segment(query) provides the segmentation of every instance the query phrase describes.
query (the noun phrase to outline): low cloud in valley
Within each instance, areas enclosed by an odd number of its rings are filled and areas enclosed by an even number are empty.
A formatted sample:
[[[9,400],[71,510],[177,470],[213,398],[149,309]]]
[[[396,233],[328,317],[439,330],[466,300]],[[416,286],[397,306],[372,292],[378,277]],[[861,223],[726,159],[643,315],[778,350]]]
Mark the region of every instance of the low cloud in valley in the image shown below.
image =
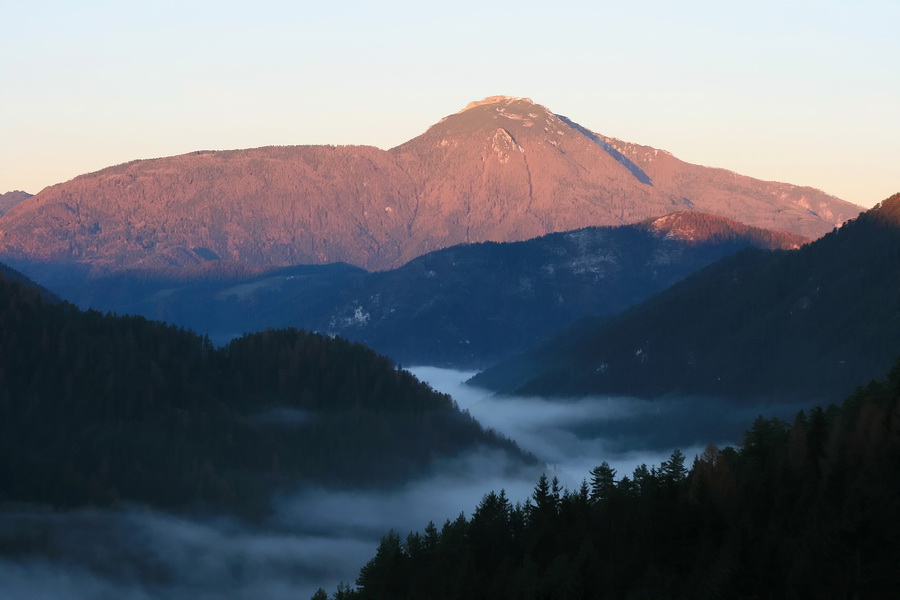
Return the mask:
[[[353,585],[360,567],[373,556],[381,537],[392,529],[404,536],[411,531],[421,531],[430,520],[439,526],[463,512],[469,515],[487,491],[504,489],[513,503],[527,500],[544,466],[523,469],[495,451],[474,451],[462,456],[436,461],[426,476],[391,489],[339,490],[310,486],[276,499],[274,515],[255,526],[229,518],[176,516],[135,506],[118,511],[83,510],[66,513],[10,510],[0,515],[0,545],[13,541],[26,550],[0,560],[0,597],[7,599],[106,600],[307,599],[321,586],[331,593],[341,581]],[[522,448],[535,454],[565,486],[575,489],[597,464],[607,460],[623,477],[641,463],[658,464],[679,447],[690,460],[709,443],[734,444],[758,414],[791,419],[800,406],[754,406],[737,408],[722,401],[693,399],[655,401],[610,397],[558,401],[535,398],[493,398],[488,392],[462,384],[472,373],[417,366],[409,370],[439,390],[449,394],[484,425],[516,440]],[[311,415],[276,410],[259,418],[288,427],[303,427]]]

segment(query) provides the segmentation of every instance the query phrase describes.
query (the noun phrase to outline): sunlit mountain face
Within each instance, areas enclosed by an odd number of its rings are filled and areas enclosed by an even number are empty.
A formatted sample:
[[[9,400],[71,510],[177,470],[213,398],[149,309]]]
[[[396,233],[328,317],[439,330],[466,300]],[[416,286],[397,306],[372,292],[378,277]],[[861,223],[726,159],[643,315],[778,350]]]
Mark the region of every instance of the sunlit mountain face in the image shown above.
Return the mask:
[[[756,180],[727,171],[687,164],[664,151],[606,137],[527,99],[498,96],[485,99],[441,120],[421,135],[389,151],[360,146],[296,146],[196,153],[117,165],[48,188],[20,203],[0,220],[0,258],[34,275],[33,269],[60,267],[69,277],[82,268],[88,275],[130,269],[187,265],[222,260],[260,267],[344,262],[372,270],[395,268],[426,252],[460,243],[521,240],[589,226],[620,225],[683,210],[700,210],[755,226],[816,238],[860,212],[860,208],[813,189]]]

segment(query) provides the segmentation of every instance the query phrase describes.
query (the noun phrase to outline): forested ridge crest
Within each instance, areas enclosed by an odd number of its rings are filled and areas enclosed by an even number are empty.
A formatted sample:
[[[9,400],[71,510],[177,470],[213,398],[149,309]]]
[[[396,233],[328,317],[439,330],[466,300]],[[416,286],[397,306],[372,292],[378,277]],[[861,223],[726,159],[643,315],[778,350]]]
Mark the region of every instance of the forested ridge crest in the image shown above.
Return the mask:
[[[511,453],[518,460],[530,460],[512,442],[484,429],[450,399],[360,344],[298,330],[269,330],[240,337],[221,349],[190,331],[145,319],[81,311],[69,303],[48,302],[36,291],[0,278],[0,503],[43,503],[58,508],[119,505],[127,501],[169,509],[205,507],[251,516],[266,514],[273,490],[290,490],[303,483],[364,486],[387,485],[421,474],[435,457],[454,455],[486,446]]]

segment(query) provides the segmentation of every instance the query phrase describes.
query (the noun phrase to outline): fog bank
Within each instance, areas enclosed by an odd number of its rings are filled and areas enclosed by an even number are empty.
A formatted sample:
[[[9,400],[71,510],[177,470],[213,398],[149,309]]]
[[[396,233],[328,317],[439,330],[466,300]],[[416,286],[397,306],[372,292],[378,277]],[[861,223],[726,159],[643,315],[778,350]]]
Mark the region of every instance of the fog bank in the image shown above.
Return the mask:
[[[465,511],[468,515],[488,490],[506,488],[514,498],[528,496],[540,471],[524,471],[501,452],[490,449],[434,462],[428,475],[398,487],[381,490],[338,490],[307,486],[293,494],[276,498],[274,515],[256,526],[232,519],[178,516],[134,506],[122,511],[86,510],[64,513],[45,511],[0,512],[0,551],[15,545],[25,548],[13,558],[0,558],[0,597],[5,600],[32,599],[77,600],[211,599],[306,600],[321,586],[331,593],[341,581],[353,585],[360,569],[374,555],[381,537],[393,528],[404,536],[432,521],[439,525]]]
[[[430,520],[439,526],[463,512],[469,516],[486,492],[504,489],[513,503],[528,499],[542,468],[522,469],[497,451],[475,450],[464,455],[435,461],[426,476],[388,490],[339,490],[308,486],[275,499],[275,512],[264,524],[252,525],[232,519],[177,516],[138,507],[117,511],[83,510],[69,513],[0,511],[0,598],[6,600],[31,599],[76,600],[210,600],[215,599],[306,600],[321,586],[331,593],[340,581],[353,585],[361,566],[374,555],[380,538],[393,528],[402,535],[423,529]],[[511,437],[546,463],[548,471],[571,489],[577,488],[593,467],[606,460],[624,477],[640,464],[657,465],[679,447],[690,460],[709,443],[734,444],[758,413],[792,418],[799,406],[737,408],[722,401],[687,399],[650,402],[631,398],[605,397],[564,401],[535,398],[492,398],[489,392],[462,385],[473,373],[418,366],[408,370],[453,398],[485,426]],[[287,427],[302,428],[313,415],[283,411],[260,415],[260,420],[275,420]],[[7,550],[14,546],[21,549],[14,554]]]
[[[425,366],[409,368],[411,372],[437,390],[451,395],[461,408],[469,411],[479,422],[517,441],[523,449],[533,452],[570,488],[579,485],[593,467],[605,461],[618,471],[618,476],[631,475],[635,467],[645,463],[649,466],[668,459],[674,449],[680,449],[686,455],[688,463],[710,443],[721,447],[740,444],[743,434],[758,415],[775,416],[791,421],[800,409],[808,408],[808,404],[778,404],[738,405],[731,401],[714,398],[671,398],[652,400],[612,396],[588,397],[573,399],[504,396],[495,397],[491,391],[464,385],[476,372],[458,371]]]

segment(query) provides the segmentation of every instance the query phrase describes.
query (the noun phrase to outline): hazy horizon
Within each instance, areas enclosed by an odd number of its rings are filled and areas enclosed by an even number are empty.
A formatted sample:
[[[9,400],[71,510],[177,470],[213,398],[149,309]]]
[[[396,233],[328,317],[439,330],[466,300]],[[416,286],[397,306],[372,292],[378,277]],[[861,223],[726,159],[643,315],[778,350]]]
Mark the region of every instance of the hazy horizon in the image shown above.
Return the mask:
[[[666,150],[687,162],[728,169],[751,177],[813,187],[868,208],[897,191],[894,142],[900,135],[900,78],[891,76],[900,45],[892,26],[900,17],[900,5],[883,0],[856,3],[766,2],[749,5],[725,5],[695,0],[675,5],[658,1],[646,5],[525,2],[514,9],[466,1],[446,7],[399,1],[374,5],[358,2],[316,6],[273,0],[252,3],[166,0],[152,6],[98,2],[78,4],[51,0],[13,5],[5,12],[9,26],[0,40],[0,193],[19,189],[35,194],[45,187],[118,163],[197,151],[308,144],[360,144],[387,149],[419,135],[438,120],[483,97],[498,94],[525,96],[602,134]]]

